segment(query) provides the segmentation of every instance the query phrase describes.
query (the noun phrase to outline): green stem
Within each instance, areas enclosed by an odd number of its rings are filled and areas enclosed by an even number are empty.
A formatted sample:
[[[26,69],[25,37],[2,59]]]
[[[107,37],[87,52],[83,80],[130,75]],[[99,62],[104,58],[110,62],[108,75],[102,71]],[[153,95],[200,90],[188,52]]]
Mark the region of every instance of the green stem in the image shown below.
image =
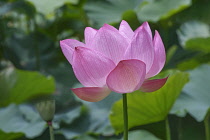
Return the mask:
[[[205,129],[206,139],[206,140],[210,140],[210,130],[209,125],[210,121],[209,123],[210,110],[209,110],[204,120]]]
[[[49,126],[50,140],[54,140],[54,132],[51,120],[50,122],[47,122],[48,126]]]
[[[167,140],[171,140],[170,129],[168,118],[168,116],[165,121],[166,133],[166,138]]]
[[[36,65],[36,70],[40,71],[40,49],[38,43],[37,44],[38,39],[38,36],[35,32],[33,38],[34,36],[34,41],[33,39],[34,43],[35,51]],[[37,26],[36,20],[33,20],[34,24],[34,29],[35,31],[39,29],[36,28],[38,28],[38,24]]]
[[[182,118],[180,116],[178,119],[178,140],[182,140],[182,131],[183,133],[182,126]]]
[[[37,43],[37,37],[34,38],[36,38],[35,43],[35,49],[36,63],[36,68],[39,72],[40,68],[40,51],[39,47]],[[35,34],[35,36],[36,36],[36,35]]]
[[[127,105],[127,95],[126,94],[122,94],[123,96],[123,110],[124,124],[124,140],[128,140],[128,120]]]

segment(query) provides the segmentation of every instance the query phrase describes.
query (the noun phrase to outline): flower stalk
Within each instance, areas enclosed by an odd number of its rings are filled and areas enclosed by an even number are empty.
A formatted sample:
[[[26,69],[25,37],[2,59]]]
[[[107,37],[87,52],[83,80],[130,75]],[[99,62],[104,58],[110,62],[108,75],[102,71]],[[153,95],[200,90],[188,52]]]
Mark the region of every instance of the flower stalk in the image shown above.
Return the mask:
[[[37,111],[38,111],[41,117],[47,124],[49,128],[50,138],[50,140],[54,140],[54,133],[52,123],[53,117],[54,119],[55,109],[55,100],[45,100],[47,101],[42,101],[36,104]]]
[[[205,130],[206,140],[210,140],[210,130],[209,125],[210,121],[209,123],[210,109],[207,113],[207,114],[204,120]]]
[[[50,136],[50,140],[55,140],[54,137],[54,132],[52,124],[52,121],[48,121],[50,122],[47,122],[49,129]]]
[[[128,140],[128,120],[127,105],[127,95],[126,94],[122,94],[123,96],[123,110],[124,124],[124,137],[123,135],[124,139],[124,140]]]
[[[171,140],[170,129],[168,117],[167,117],[165,121],[166,133],[166,138],[167,140]]]

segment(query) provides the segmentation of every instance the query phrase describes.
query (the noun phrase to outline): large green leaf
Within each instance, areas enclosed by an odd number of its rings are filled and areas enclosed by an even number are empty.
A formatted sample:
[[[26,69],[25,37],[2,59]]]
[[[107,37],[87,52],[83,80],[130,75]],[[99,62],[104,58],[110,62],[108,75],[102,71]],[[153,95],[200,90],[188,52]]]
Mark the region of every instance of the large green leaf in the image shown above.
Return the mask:
[[[210,97],[209,90],[210,92],[210,87],[208,83],[208,82],[210,79],[209,70],[210,72],[210,66],[208,65],[203,65],[192,71],[190,73],[190,81],[185,87],[183,90],[185,92],[189,95],[201,101],[206,103],[210,103]]]
[[[5,106],[10,104],[11,103],[16,103],[18,104],[38,96],[43,95],[48,95],[53,93],[55,89],[55,85],[54,80],[52,77],[47,77],[37,72],[25,71],[11,68],[7,68],[9,69],[6,69],[0,73],[0,92],[1,96],[0,101],[0,106]]]
[[[4,3],[5,2],[0,3],[0,16],[10,13],[11,11],[15,11],[18,12],[23,13],[29,17],[29,18],[34,17],[35,13],[35,7],[30,3],[26,1],[16,1],[12,2],[8,2]]]
[[[66,3],[69,2],[67,3],[77,4],[78,2],[78,0],[52,0],[48,1],[38,0],[26,0],[29,1],[34,4],[37,9],[37,11],[45,15],[48,15],[53,13],[55,9],[60,7]]]
[[[164,19],[168,18],[177,13],[190,6],[191,4],[191,0],[158,0],[160,1],[152,0],[154,1],[146,2],[145,1],[144,5],[138,8],[137,13],[139,20],[148,21],[156,22],[162,19]]]
[[[6,133],[14,133],[17,135],[21,134],[19,133],[26,134],[24,135],[28,138],[33,138],[42,134],[45,129],[47,128],[46,123],[42,120],[37,112],[35,112],[33,108],[29,106],[23,105],[18,106],[13,104],[10,105],[10,106],[3,108],[0,109],[0,119],[1,117],[0,124],[0,129]]]
[[[183,72],[177,71],[171,71],[172,73],[169,77],[169,78],[166,84],[160,90],[150,93],[143,93],[139,91],[134,91],[136,92],[127,94],[128,102],[129,125],[127,126],[130,128],[141,125],[159,121],[164,120],[171,108],[176,99],[179,95],[183,87],[188,80],[188,74]],[[122,104],[122,100],[121,100],[117,102],[113,106],[111,115],[110,116],[111,123],[114,128],[116,130],[116,134],[123,131],[123,119]]]
[[[28,105],[20,105],[18,106],[13,104],[5,108],[0,109],[0,117],[2,118],[0,122],[0,130],[3,130],[2,134],[2,136],[0,132],[0,137],[1,135],[3,140],[6,137],[10,134],[11,137],[20,137],[24,135],[28,138],[33,138],[41,135],[47,127],[46,123],[40,117],[38,112],[37,112],[33,110],[35,109]],[[58,113],[55,114],[53,122],[53,127],[56,129],[62,129],[64,123],[71,125],[79,116],[81,112],[81,108],[82,107],[78,106],[72,109],[66,110],[66,112]],[[57,134],[58,130],[54,132]],[[47,133],[48,135],[48,130]]]
[[[32,32],[28,34],[24,32],[17,29],[14,33],[7,37],[5,43],[4,52],[7,57],[17,68],[31,70],[38,70],[55,65],[58,60],[59,59],[55,59],[60,51],[57,51],[53,42],[51,38],[45,34],[38,31]]]
[[[204,126],[203,122],[198,122],[188,114],[183,118],[184,117],[179,117],[174,115],[170,115],[169,118],[170,122],[171,136],[172,140],[205,140],[205,135]],[[166,138],[159,137],[165,140]],[[183,94],[184,93],[180,94],[183,95]]]
[[[185,93],[180,96],[173,107],[173,108],[171,111],[172,114],[175,114],[182,117],[186,115],[186,113],[188,113],[194,117],[197,121],[203,121],[207,112],[210,107],[210,93],[209,95],[210,88],[209,84],[210,78],[209,72],[210,70],[210,66],[208,65],[203,65],[191,71],[190,72],[190,82],[186,84],[186,85],[183,90]]]
[[[205,1],[203,0],[193,0],[193,4],[188,8],[181,12],[177,14],[173,17],[175,22],[182,23],[190,21],[195,20],[210,24],[210,1],[206,0]]]
[[[122,18],[122,19],[127,21],[132,29],[134,30],[138,28],[140,24],[136,14],[135,11],[131,10],[127,10],[127,11],[123,13]]]
[[[177,64],[177,68],[180,70],[186,71],[187,70],[191,70],[201,65],[201,64],[205,64],[210,62],[210,53],[206,53],[200,52],[201,50],[195,55],[190,57],[187,57],[187,59],[183,60]]]
[[[91,135],[83,135],[73,140],[117,140],[121,139],[118,137],[116,138],[112,136],[111,138],[111,136],[109,137],[98,136],[94,136],[90,134]]]
[[[0,139],[5,140],[13,140],[21,137],[24,135],[21,133],[6,133],[0,130]]]
[[[37,140],[41,139],[37,136],[45,135],[46,137],[42,139],[47,139],[49,134],[49,132],[44,130],[48,127],[47,126],[46,123],[42,120],[38,112],[33,110],[35,109],[30,106],[31,105],[20,105],[18,106],[13,104],[5,108],[0,109],[0,117],[2,118],[0,122],[0,130],[3,130],[1,135],[1,132],[0,134],[0,138],[4,139],[9,138],[8,135],[11,137],[20,137],[25,135],[25,137],[29,138],[33,138],[38,137]],[[69,107],[69,109],[64,111],[64,108],[61,113],[61,110],[56,111],[53,122],[53,126],[55,130],[56,138],[58,135],[56,134],[62,134],[64,133],[59,133],[59,130],[65,128],[64,124],[71,125],[81,114],[81,106],[77,106],[73,105],[72,107]],[[66,100],[66,104],[70,104],[67,102]]]
[[[144,130],[137,130],[129,132],[128,137],[128,139],[133,140],[160,140],[160,139],[156,137],[152,134],[151,133]]]
[[[84,135],[81,136],[75,140],[98,140],[90,136]]]
[[[88,113],[83,108],[81,115],[72,122],[71,124],[67,125],[63,125],[63,127],[59,128],[56,132],[57,134],[61,134],[67,139],[72,139],[76,137],[78,137],[86,133],[87,133],[89,125],[91,124],[90,122]]]
[[[113,93],[103,100],[102,101],[93,103],[94,102],[88,102],[80,100],[84,105],[83,108],[81,115],[77,118],[69,125],[59,129],[57,133],[64,135],[66,138],[67,139],[71,139],[87,133],[92,133],[97,135],[100,134],[104,136],[114,135],[114,131],[112,127],[108,118],[110,110],[114,102],[119,99],[120,95],[116,93]]]
[[[121,98],[120,94],[116,93],[111,93],[110,95],[103,100],[99,102],[89,102],[83,101],[84,105],[87,107],[88,107],[90,118],[91,124],[89,126],[89,130],[90,132],[94,132],[98,134],[107,135],[112,135],[114,132],[113,127],[112,129],[108,116],[109,118],[109,113],[113,104],[120,98]]]
[[[201,100],[196,99],[191,96],[187,95],[186,93],[182,93],[179,98],[178,98],[171,111],[170,114],[174,114],[180,117],[185,117],[187,113],[188,113],[198,121],[203,121],[208,110],[210,106],[208,103],[200,101]]]
[[[61,122],[63,122],[67,124],[71,124],[74,120],[80,116],[81,112],[81,106],[78,106],[70,110],[68,110],[65,112],[59,113],[55,115],[54,120],[55,120],[54,125],[59,126],[61,125]]]
[[[133,130],[145,130],[152,134],[158,138],[162,139],[166,139],[166,121],[164,120],[162,121],[156,122],[148,124],[138,126],[131,129],[131,133]],[[168,117],[169,119],[170,121],[170,116]]]
[[[187,70],[192,69],[203,63],[205,63],[209,62],[210,55],[209,57],[210,49],[210,44],[209,46],[210,40],[210,29],[209,25],[199,21],[188,21],[190,22],[185,22],[185,23],[181,25],[181,27],[177,30],[177,34],[179,39],[180,44],[189,52],[194,52],[197,54],[195,55],[187,56],[185,60],[183,58],[182,62],[177,65],[180,70]]]
[[[191,39],[186,42],[186,48],[189,49],[203,52],[204,53],[210,53],[210,37],[206,38],[199,38]]]
[[[107,0],[103,1],[95,1],[87,2],[86,6],[85,4],[85,9],[87,12],[88,17],[97,25],[100,27],[101,26],[105,23],[111,23],[118,22],[121,20],[123,13],[127,11],[128,10],[133,10],[138,6],[139,6],[142,1],[143,0],[134,0],[130,1],[126,0]]]
[[[202,22],[198,21],[188,21],[190,22],[186,22],[183,24],[181,26],[177,31],[177,33],[180,43],[183,47],[185,47],[187,42],[192,39],[199,38],[205,38],[210,36],[210,29],[209,25],[206,24]],[[190,46],[192,44],[191,41],[190,44],[187,45]],[[199,46],[196,47],[199,48]],[[199,45],[198,43],[197,45]],[[194,41],[193,42],[194,44]]]

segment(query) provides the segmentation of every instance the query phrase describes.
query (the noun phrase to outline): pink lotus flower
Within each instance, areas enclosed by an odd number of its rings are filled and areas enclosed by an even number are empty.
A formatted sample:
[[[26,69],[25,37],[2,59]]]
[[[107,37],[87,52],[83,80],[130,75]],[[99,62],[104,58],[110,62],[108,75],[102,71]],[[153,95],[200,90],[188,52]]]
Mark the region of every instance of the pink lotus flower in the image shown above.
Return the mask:
[[[71,89],[80,99],[92,102],[96,102],[101,100],[110,94],[111,90],[118,93],[130,93],[137,90],[140,90],[144,92],[152,92],[162,87],[168,78],[151,80],[148,79],[158,74],[162,69],[164,65],[166,59],[164,46],[158,31],[155,31],[154,39],[152,36],[152,32],[147,22],[145,22],[137,29],[133,32],[129,25],[126,21],[122,21],[118,30],[112,26],[106,24],[98,30],[88,27],[85,30],[85,44],[76,40],[72,39],[67,39],[60,41],[60,45],[65,56],[73,68],[73,70],[77,78],[85,87]]]

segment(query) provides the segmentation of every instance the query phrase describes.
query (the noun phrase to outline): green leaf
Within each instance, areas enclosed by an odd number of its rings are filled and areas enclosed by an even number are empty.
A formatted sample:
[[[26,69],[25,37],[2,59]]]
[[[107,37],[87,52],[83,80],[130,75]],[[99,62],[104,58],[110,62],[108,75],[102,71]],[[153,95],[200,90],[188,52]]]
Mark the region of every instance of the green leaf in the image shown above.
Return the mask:
[[[54,77],[58,85],[57,85],[60,91],[63,91],[59,94],[62,94],[62,92],[70,94],[70,89],[74,84],[78,83],[78,81],[75,76],[71,66],[67,61],[65,58],[65,62],[58,63],[57,62],[55,66],[49,68],[49,67],[46,69],[47,73],[48,73]],[[63,88],[67,88],[68,92],[64,91]]]
[[[178,14],[173,17],[175,22],[177,22],[182,23],[194,20],[200,21],[205,23],[210,24],[210,1],[194,0],[192,6],[191,6],[183,11],[183,12],[178,13]]]
[[[77,140],[98,140],[92,137],[87,135],[86,135],[82,135],[82,136],[76,139]]]
[[[119,138],[115,138],[112,136],[113,137],[108,136],[110,137],[105,137],[98,135],[100,136],[94,136],[90,134],[90,136],[88,135],[83,135],[73,140],[119,140]]]
[[[197,67],[202,64],[205,64],[210,62],[210,53],[196,52],[196,54],[189,56],[185,55],[187,56],[185,58],[187,59],[184,59],[178,63],[177,62],[177,67],[178,69],[183,71],[190,70],[191,70]]]
[[[3,4],[0,3],[0,16],[7,14],[12,11],[15,11],[26,14],[29,18],[34,17],[36,11],[34,6],[30,3],[26,1],[16,1],[14,2],[1,3]]]
[[[170,114],[174,114],[180,117],[185,117],[187,113],[188,113],[198,121],[199,121],[199,122],[203,120],[206,114],[208,109],[209,109],[209,104],[203,103],[203,102],[193,98],[193,97],[186,94],[187,93],[182,93],[179,98],[178,98],[171,111],[170,110]]]
[[[198,121],[203,121],[207,112],[210,107],[210,93],[209,95],[210,88],[209,84],[210,78],[209,72],[210,70],[210,66],[208,65],[202,65],[195,69],[190,71],[190,82],[186,84],[186,85],[183,90],[185,94],[181,94],[181,95],[176,102],[171,111],[172,114],[175,114],[182,117],[186,115],[186,113],[188,113]]]
[[[185,118],[174,116],[176,115],[170,115],[169,118],[170,122],[171,136],[173,140],[205,140],[205,135],[204,126],[203,122],[198,122],[188,114],[184,117]],[[167,138],[161,138],[164,140]],[[182,93],[181,95],[183,95]]]
[[[168,49],[168,50],[166,54],[167,55],[166,58],[166,64],[170,62],[171,59],[174,55],[177,50],[178,46],[174,45],[172,46]]]
[[[21,133],[6,133],[0,130],[0,139],[3,140],[13,140],[21,137],[24,135]]]
[[[134,10],[127,10],[127,11],[123,13],[122,18],[122,19],[127,21],[132,29],[134,30],[138,28],[140,24],[138,20],[137,16]]]
[[[52,0],[48,1],[38,0],[26,0],[34,4],[37,9],[37,11],[45,15],[49,15],[53,13],[55,9],[60,7],[64,5],[66,3],[68,3],[77,4],[79,0]]]
[[[210,103],[210,97],[209,90],[210,92],[210,87],[208,83],[208,82],[210,79],[209,70],[210,72],[210,66],[208,65],[202,65],[196,69],[189,72],[190,74],[190,81],[185,87],[183,90],[185,92],[189,95],[193,97],[206,103]]]
[[[184,47],[186,47],[186,43],[191,39],[198,38],[205,38],[210,36],[210,29],[209,25],[206,24],[202,22],[198,21],[188,21],[190,22],[186,22],[183,24],[181,26],[177,31],[177,33],[179,40],[180,44]],[[188,43],[188,46],[192,44],[191,42],[189,45]],[[198,46],[197,48],[199,48]]]
[[[129,122],[128,127],[130,128],[141,125],[156,122],[163,120],[164,120],[171,108],[176,99],[179,95],[183,87],[188,80],[188,74],[183,72],[177,71],[166,71],[167,74],[172,72],[167,82],[161,89],[151,93],[143,93],[139,91],[136,91],[132,93],[128,93],[127,95],[128,101],[128,106]],[[122,104],[122,100],[121,100],[117,102],[113,105],[112,112],[110,115],[110,120],[112,125],[117,133],[124,131],[123,130],[123,121]]]
[[[4,47],[7,57],[17,68],[31,70],[36,70],[41,69],[55,65],[58,60],[59,59],[55,59],[58,54],[59,51],[56,50],[53,41],[45,34],[38,31],[32,32],[28,34],[22,31],[16,30],[15,29],[14,33],[7,37],[5,43],[6,47]]]
[[[59,124],[60,126],[62,121],[63,122],[67,124],[71,124],[74,120],[80,116],[81,112],[81,106],[78,106],[70,110],[65,111],[67,112],[61,112],[63,113],[56,114],[54,118],[55,122],[54,124],[58,126]]]
[[[185,70],[190,70],[200,65],[200,61],[199,63],[198,60],[192,58],[190,59],[189,59],[185,61],[183,61],[177,64],[178,69],[180,70],[187,71]]]
[[[105,23],[113,23],[118,22],[121,20],[123,13],[127,11],[128,10],[133,10],[143,1],[141,0],[134,0],[130,1],[126,0],[106,0],[104,1],[97,1],[87,2],[86,6],[85,4],[85,9],[87,12],[88,17],[99,27],[103,25]]]
[[[204,53],[210,53],[210,37],[206,38],[199,38],[191,39],[186,42],[186,48],[191,50],[200,51]]]
[[[113,127],[112,129],[108,116],[109,116],[109,113],[114,102],[119,99],[120,96],[121,98],[120,94],[115,93],[111,93],[108,97],[103,100],[99,102],[88,102],[81,100],[80,101],[84,104],[82,112],[80,116],[73,121],[70,125],[60,128],[57,133],[64,135],[66,139],[71,139],[87,133],[90,133],[98,135],[99,134],[106,136],[113,135],[114,133]]]
[[[99,102],[90,102],[82,101],[87,108],[88,108],[91,124],[89,126],[89,132],[95,132],[97,134],[108,135],[112,135],[114,132],[113,127],[112,129],[108,116],[109,118],[109,113],[111,109],[113,104],[120,98],[121,98],[120,94],[116,93],[111,93],[110,95],[101,101]]]
[[[147,131],[143,130],[137,130],[129,132],[128,139],[131,140],[142,140],[140,139],[145,140],[160,140],[160,139],[154,136],[154,135]]]
[[[33,138],[38,136],[41,135],[46,128],[46,123],[42,120],[37,112],[35,112],[33,108],[29,106],[23,105],[18,106],[13,104],[11,104],[11,105],[5,108],[1,108],[0,111],[0,119],[1,117],[0,124],[0,129],[5,132],[8,133],[17,133],[17,136],[19,133],[23,133],[28,138]]]
[[[133,130],[147,130],[145,131],[149,132],[158,138],[163,139],[161,140],[165,140],[166,138],[166,123],[164,119],[163,121],[161,121],[153,123],[148,124],[135,127],[131,129],[131,133]],[[171,116],[167,117],[170,118],[170,117]]]
[[[55,85],[54,80],[52,77],[46,77],[37,72],[26,71],[10,68],[3,70],[0,74],[0,92],[1,96],[0,101],[0,106],[5,106],[10,104],[11,103],[16,103],[18,104],[26,101],[33,98],[41,95],[48,95],[53,93],[55,89]]]
[[[191,5],[191,0],[175,0],[177,1],[171,0],[162,0],[156,1],[158,0],[152,0],[154,1],[146,2],[145,2],[143,6],[142,6],[137,9],[137,13],[139,20],[148,21],[156,22],[162,19],[166,19],[179,12],[185,9]]]
[[[85,109],[83,108],[81,115],[77,118],[70,124],[69,125],[65,125],[61,128],[59,128],[56,132],[57,134],[61,134],[67,139],[72,139],[79,136],[84,134],[87,133],[89,125],[91,124],[89,118],[89,116]]]

